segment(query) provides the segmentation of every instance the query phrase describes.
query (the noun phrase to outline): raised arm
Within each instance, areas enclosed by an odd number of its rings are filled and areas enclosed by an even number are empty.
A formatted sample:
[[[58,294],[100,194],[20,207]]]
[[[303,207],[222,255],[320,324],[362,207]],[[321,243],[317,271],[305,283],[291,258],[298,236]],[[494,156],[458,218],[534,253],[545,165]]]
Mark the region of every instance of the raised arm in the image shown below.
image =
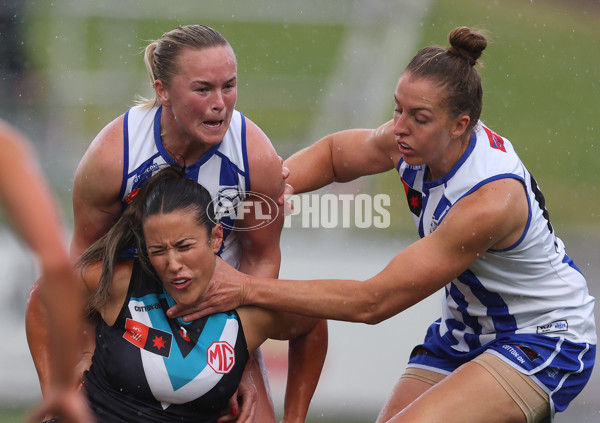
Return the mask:
[[[0,157],[0,196],[7,215],[21,236],[38,258],[45,284],[40,291],[42,309],[48,318],[40,322],[46,331],[51,334],[50,357],[48,361],[48,378],[50,382],[46,389],[47,393],[46,403],[37,411],[40,417],[47,412],[68,418],[75,422],[89,421],[90,415],[84,398],[74,390],[73,379],[77,350],[77,328],[71,323],[78,319],[82,310],[82,306],[73,290],[75,284],[72,275],[72,269],[63,237],[64,231],[62,221],[50,190],[25,137],[10,126],[0,122],[0,143],[2,150]]]
[[[401,157],[393,133],[393,122],[389,121],[374,129],[352,129],[334,133],[326,136],[312,145],[301,150],[286,159],[283,165],[289,168],[290,174],[286,182],[291,185],[296,193],[301,193],[315,190],[334,182],[347,182],[362,176],[384,172],[395,167]]]

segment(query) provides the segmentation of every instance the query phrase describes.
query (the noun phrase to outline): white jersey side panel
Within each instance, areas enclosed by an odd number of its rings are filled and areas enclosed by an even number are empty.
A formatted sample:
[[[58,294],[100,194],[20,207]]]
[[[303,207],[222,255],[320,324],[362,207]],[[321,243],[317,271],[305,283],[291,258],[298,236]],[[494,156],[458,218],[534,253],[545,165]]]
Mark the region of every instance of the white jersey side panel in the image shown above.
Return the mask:
[[[186,175],[204,186],[210,193],[217,204],[222,197],[229,203],[237,203],[245,198],[250,188],[246,147],[245,118],[240,112],[234,111],[228,131],[221,142],[210,149],[195,163],[186,166]],[[176,162],[164,148],[160,134],[160,123],[161,107],[148,108],[134,107],[125,114],[124,131],[125,148],[124,173],[120,199],[126,204],[129,194],[139,189],[163,164]],[[235,231],[228,230],[235,222],[224,222],[224,241],[220,256],[235,268],[239,267],[241,251]]]
[[[529,220],[522,238],[507,250],[488,250],[466,271],[446,286],[441,322],[439,326],[440,333],[457,351],[469,351],[494,339],[502,333],[535,333],[550,336],[562,336],[574,342],[597,343],[593,316],[594,298],[589,295],[584,277],[565,252],[564,244],[555,234],[549,220],[543,197],[536,182],[523,165],[510,142],[496,134],[479,122],[467,150],[452,170],[440,180],[426,181],[426,166],[411,166],[401,161],[398,168],[406,192],[413,218],[421,238],[434,231],[454,204],[486,183],[503,178],[515,178],[523,183],[529,204]]]

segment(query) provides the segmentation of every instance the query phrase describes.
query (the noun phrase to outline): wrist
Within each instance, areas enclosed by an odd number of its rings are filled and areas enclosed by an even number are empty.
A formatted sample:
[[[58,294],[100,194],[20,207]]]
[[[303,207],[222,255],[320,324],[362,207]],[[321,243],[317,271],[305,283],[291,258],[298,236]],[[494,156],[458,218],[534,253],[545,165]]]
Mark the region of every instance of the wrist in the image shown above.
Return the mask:
[[[251,282],[251,276],[242,272],[243,277],[240,280],[240,306],[247,305],[252,305],[251,298],[251,290],[250,286]]]

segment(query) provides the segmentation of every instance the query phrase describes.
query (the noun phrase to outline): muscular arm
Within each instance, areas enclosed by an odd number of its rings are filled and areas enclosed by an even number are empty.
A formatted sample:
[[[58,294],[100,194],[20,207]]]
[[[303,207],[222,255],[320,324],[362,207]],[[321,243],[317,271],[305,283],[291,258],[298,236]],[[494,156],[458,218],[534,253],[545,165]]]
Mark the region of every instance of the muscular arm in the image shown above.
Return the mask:
[[[284,421],[294,421],[303,422],[318,381],[325,358],[327,347],[327,324],[322,320],[309,334],[289,340],[288,374],[284,412]],[[277,206],[277,215],[270,224],[258,230],[247,230],[238,232],[242,249],[240,271],[247,274],[274,278],[278,278],[281,256],[279,241],[284,217],[282,206]],[[248,120],[247,131],[251,191],[269,197],[273,207],[283,191],[284,183],[281,174],[281,164],[279,158],[265,134],[252,122]],[[257,226],[260,222],[255,218],[262,215],[251,212],[240,222],[239,229]],[[257,196],[249,200],[259,200]],[[307,350],[312,349],[311,354],[307,354]]]
[[[347,182],[362,176],[384,172],[391,169],[397,164],[401,157],[394,138],[393,129],[393,122],[389,121],[375,129],[352,129],[330,134],[308,147],[301,150],[294,154],[284,162],[284,166],[289,168],[290,174],[286,182],[291,185],[296,193],[312,191],[325,186],[333,182]]]
[[[210,313],[242,304],[248,304],[315,317],[374,324],[397,314],[440,289],[470,266],[478,257],[490,248],[503,249],[515,243],[524,231],[528,215],[528,206],[522,184],[514,179],[502,179],[486,184],[454,205],[440,225],[434,232],[414,243],[395,256],[381,272],[366,281],[348,280],[278,281],[276,290],[271,280],[244,275],[221,263],[217,268],[214,282],[207,291],[204,313]]]
[[[121,117],[112,122],[100,132],[88,149],[81,161],[76,172],[73,190],[74,224],[74,232],[71,247],[71,258],[75,259],[108,229],[120,212],[120,203],[118,197],[122,172],[123,142]],[[42,322],[47,318],[42,308],[39,293],[45,282],[38,279],[31,292],[26,315],[26,330],[29,347],[38,375],[43,394],[51,382],[48,370],[50,356],[48,350],[49,337]],[[85,336],[79,356],[85,355],[87,361],[94,351],[95,333],[91,324],[84,324],[82,329]],[[87,366],[87,362],[81,362],[82,367]],[[82,339],[79,333],[74,339]],[[80,368],[80,372],[86,369]]]
[[[238,310],[244,326],[244,330],[249,350],[252,351],[257,348],[267,339],[271,339],[297,341],[298,350],[293,358],[297,360],[298,367],[308,371],[315,371],[313,377],[297,378],[298,384],[294,386],[295,390],[292,392],[286,391],[286,412],[282,422],[296,421],[304,423],[308,410],[309,404],[319,379],[322,367],[315,368],[312,356],[316,354],[320,356],[319,349],[327,347],[327,339],[322,339],[319,326],[323,321],[304,317],[288,313],[270,311],[265,309],[253,307],[243,307]],[[306,397],[305,402],[299,401],[291,401],[296,397]]]
[[[119,195],[123,173],[123,115],[113,121],[102,130],[90,145],[80,162],[75,174],[73,189],[74,230],[71,246],[71,254],[73,258],[77,258],[94,242],[107,232],[114,222],[121,215],[122,207]]]

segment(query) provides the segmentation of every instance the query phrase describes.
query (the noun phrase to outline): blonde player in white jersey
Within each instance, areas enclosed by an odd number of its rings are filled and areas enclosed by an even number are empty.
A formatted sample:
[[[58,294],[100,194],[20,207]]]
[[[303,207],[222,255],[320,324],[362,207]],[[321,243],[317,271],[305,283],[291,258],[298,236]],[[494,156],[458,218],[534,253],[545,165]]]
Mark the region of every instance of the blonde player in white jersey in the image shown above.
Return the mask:
[[[111,227],[126,205],[127,199],[164,163],[176,162],[187,167],[189,177],[207,187],[218,202],[221,198],[232,201],[251,200],[257,197],[275,202],[283,192],[284,185],[280,160],[269,140],[260,128],[234,109],[237,98],[237,62],[232,47],[220,33],[204,25],[188,25],[171,30],[146,47],[145,61],[156,96],[115,119],[102,130],[91,144],[78,166],[73,187],[74,229],[71,254],[76,258]],[[261,225],[256,220],[257,213],[245,213],[244,217],[228,223],[223,257],[242,272],[271,277],[278,277],[280,262],[279,239],[284,213],[275,213],[269,225]],[[326,351],[326,322],[320,322],[320,329],[313,337],[296,338],[290,345],[290,367],[284,415],[287,421],[303,422],[320,374]],[[232,413],[225,418],[243,421],[274,422],[275,416],[260,355],[254,353],[239,389],[243,395],[242,408],[232,398]],[[47,343],[45,335],[37,323],[42,319],[33,295],[28,308],[28,340],[42,386],[46,385]],[[303,359],[308,348],[313,352],[311,365],[307,366]]]
[[[289,183],[299,192],[311,191],[335,181],[342,182],[396,168],[400,174],[410,208],[421,239],[397,254],[385,269],[368,280],[279,281],[278,290],[272,290],[270,280],[243,275],[222,263],[204,302],[195,308],[202,315],[246,303],[318,317],[375,324],[395,315],[443,288],[445,292],[440,319],[431,325],[422,344],[414,348],[407,367],[380,414],[378,422],[438,422],[451,423],[478,422],[529,422],[552,421],[556,411],[563,411],[587,383],[594,365],[596,338],[593,308],[595,299],[589,295],[585,278],[566,253],[550,222],[540,188],[519,159],[510,142],[486,127],[479,119],[482,106],[481,80],[475,66],[487,43],[486,37],[462,26],[449,33],[450,48],[427,47],[419,51],[401,75],[395,94],[394,119],[373,130],[357,129],[331,134],[285,161],[290,170]]]

